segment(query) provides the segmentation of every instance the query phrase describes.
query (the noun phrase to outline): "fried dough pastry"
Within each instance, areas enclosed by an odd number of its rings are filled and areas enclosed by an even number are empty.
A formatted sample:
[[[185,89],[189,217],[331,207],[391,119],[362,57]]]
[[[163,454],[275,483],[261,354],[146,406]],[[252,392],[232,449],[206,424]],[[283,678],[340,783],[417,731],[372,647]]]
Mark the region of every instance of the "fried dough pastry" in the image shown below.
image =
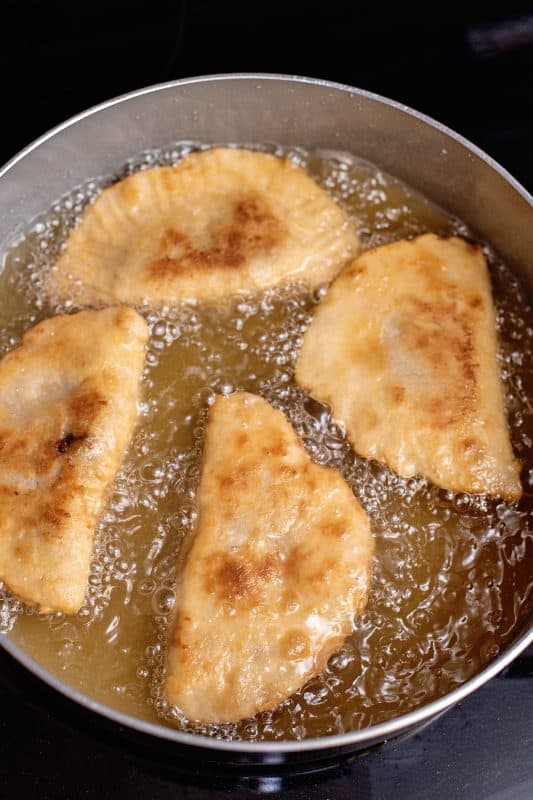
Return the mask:
[[[26,333],[21,346],[9,353],[0,363],[0,577],[14,594],[45,612],[52,610],[75,613],[83,603],[89,571],[95,525],[104,501],[106,488],[115,476],[136,420],[140,377],[143,368],[147,326],[142,317],[130,308],[122,307],[55,317],[40,323]]]
[[[359,244],[357,233],[344,212],[304,170],[290,161],[267,154],[232,148],[216,148],[189,155],[174,166],[158,167],[135,173],[104,190],[94,203],[86,209],[77,228],[70,234],[65,248],[48,277],[48,292],[56,301],[70,299],[82,305],[122,302],[136,304],[146,301],[155,305],[187,300],[215,301],[238,292],[252,292],[292,280],[304,280],[311,288],[332,279],[347,260],[357,255]]]
[[[313,464],[285,416],[259,397],[244,392],[217,399],[210,412],[198,498],[199,520],[178,585],[176,623],[169,650],[165,696],[192,720],[210,723],[238,720],[274,707],[301,687],[307,679],[323,670],[328,659],[352,630],[353,616],[366,602],[373,545],[367,517],[344,480],[334,469]]]
[[[305,335],[296,370],[297,382],[316,399],[329,404],[336,419],[343,422],[354,449],[363,456],[383,461],[403,477],[419,474],[441,487],[458,492],[485,493],[512,501],[521,497],[520,466],[513,454],[505,415],[497,356],[496,322],[487,267],[481,248],[456,237],[445,240],[429,233],[410,241],[400,241],[366,252],[343,270],[321,303]]]

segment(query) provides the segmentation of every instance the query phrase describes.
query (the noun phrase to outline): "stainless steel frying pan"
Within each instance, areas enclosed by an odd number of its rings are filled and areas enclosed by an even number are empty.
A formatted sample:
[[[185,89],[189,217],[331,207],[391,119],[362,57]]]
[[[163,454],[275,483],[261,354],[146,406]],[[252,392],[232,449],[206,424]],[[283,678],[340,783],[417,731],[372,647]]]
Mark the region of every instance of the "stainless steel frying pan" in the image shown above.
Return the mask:
[[[323,81],[297,77],[246,74],[199,77],[155,86],[111,100],[65,122],[26,148],[0,171],[0,254],[36,214],[45,211],[55,199],[89,177],[113,173],[132,155],[179,140],[204,140],[208,142],[269,142],[349,151],[374,163],[412,185],[465,222],[497,250],[533,297],[533,199],[508,173],[484,153],[458,135],[434,121],[402,105],[358,89]],[[408,714],[363,730],[299,742],[263,743],[229,742],[184,733],[126,715],[90,699],[47,672],[5,636],[0,637],[0,645],[30,671],[71,700],[141,735],[159,738],[162,748],[178,745],[201,752],[203,758],[241,764],[267,764],[328,759],[367,748],[421,726],[481,686],[511,662],[533,639],[532,618],[522,620],[509,644],[487,667],[454,691]]]

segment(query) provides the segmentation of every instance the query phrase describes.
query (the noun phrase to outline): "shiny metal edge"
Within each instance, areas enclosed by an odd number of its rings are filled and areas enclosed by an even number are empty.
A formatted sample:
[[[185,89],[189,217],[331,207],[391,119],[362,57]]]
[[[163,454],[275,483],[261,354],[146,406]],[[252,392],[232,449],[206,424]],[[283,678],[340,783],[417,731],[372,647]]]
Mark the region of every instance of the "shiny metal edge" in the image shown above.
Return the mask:
[[[533,642],[533,628],[530,628],[511,646],[481,671],[451,692],[413,711],[377,725],[346,733],[297,741],[261,742],[225,741],[203,735],[188,733],[133,717],[94,700],[65,683],[38,664],[5,635],[0,637],[0,645],[17,661],[37,677],[69,699],[85,708],[124,726],[129,727],[139,732],[185,745],[243,755],[248,754],[282,755],[293,753],[302,753],[320,750],[347,749],[354,745],[362,745],[371,740],[386,740],[403,731],[429,721],[469,695],[499,673]]]
[[[443,712],[466,697],[500,672],[533,642],[533,622],[530,627],[507,649],[482,670],[463,684],[440,698],[413,711],[378,725],[346,733],[297,741],[261,742],[224,741],[203,735],[187,733],[165,726],[148,722],[121,712],[94,700],[65,683],[41,666],[5,635],[0,635],[0,645],[18,662],[38,678],[70,700],[110,720],[139,732],[183,745],[242,755],[262,754],[274,763],[284,755],[317,751],[346,750],[369,741],[386,740],[401,732],[418,725]],[[469,140],[434,119],[403,104],[372,92],[331,81],[301,76],[269,73],[228,73],[199,76],[157,84],[118,96],[88,109],[59,124],[21,150],[0,169],[0,178],[27,155],[58,133],[100,111],[133,98],[173,87],[222,80],[279,80],[317,85],[370,99],[396,109],[437,129],[472,152],[496,171],[533,207],[533,197],[508,171]]]
[[[88,117],[100,111],[131,99],[177,86],[183,86],[201,83],[235,79],[244,80],[280,80],[320,86],[373,100],[398,110],[419,120],[438,130],[464,146],[489,165],[510,183],[517,192],[533,206],[533,196],[519,183],[517,179],[489,155],[472,142],[437,120],[404,104],[373,92],[337,82],[303,76],[278,73],[218,73],[159,83],[117,96],[87,109],[52,128],[14,155],[0,170],[0,179],[19,161],[50,138]]]

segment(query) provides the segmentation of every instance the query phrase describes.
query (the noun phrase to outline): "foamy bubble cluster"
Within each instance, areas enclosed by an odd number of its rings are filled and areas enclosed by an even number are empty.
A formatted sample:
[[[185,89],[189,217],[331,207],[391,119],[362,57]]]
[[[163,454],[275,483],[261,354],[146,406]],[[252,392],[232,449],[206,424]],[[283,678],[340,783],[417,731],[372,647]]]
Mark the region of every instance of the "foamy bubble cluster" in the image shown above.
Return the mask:
[[[151,326],[140,421],[98,527],[86,601],[77,616],[52,614],[41,617],[27,609],[0,584],[0,632],[8,632],[31,655],[85,693],[137,716],[224,739],[277,740],[338,733],[389,719],[449,691],[480,669],[499,649],[519,620],[532,581],[526,559],[531,550],[531,495],[516,508],[478,496],[448,492],[418,478],[402,479],[384,466],[358,457],[326,407],[312,400],[294,384],[294,363],[306,328],[325,288],[312,293],[296,285],[255,296],[237,296],[222,308],[140,309]],[[238,390],[257,392],[288,415],[314,461],[340,470],[371,518],[376,544],[373,584],[367,608],[355,623],[353,635],[330,661],[327,670],[274,710],[233,725],[204,726],[191,723],[163,698],[164,667],[183,540],[192,535],[197,517],[196,496],[208,410],[216,396]],[[23,332],[40,319],[74,308],[49,306],[43,294],[43,277],[82,210],[109,181],[158,164],[172,164],[201,145],[188,141],[143,153],[127,162],[117,175],[90,181],[57,202],[7,255],[2,288],[0,354],[19,344]],[[470,236],[466,227],[390,176],[348,154],[287,149],[273,145],[259,148],[292,159],[309,170],[354,217],[365,248],[429,230]],[[519,284],[487,248],[492,272],[502,345],[501,367],[514,445],[519,456],[528,461],[523,474],[533,488],[533,441],[533,316]]]

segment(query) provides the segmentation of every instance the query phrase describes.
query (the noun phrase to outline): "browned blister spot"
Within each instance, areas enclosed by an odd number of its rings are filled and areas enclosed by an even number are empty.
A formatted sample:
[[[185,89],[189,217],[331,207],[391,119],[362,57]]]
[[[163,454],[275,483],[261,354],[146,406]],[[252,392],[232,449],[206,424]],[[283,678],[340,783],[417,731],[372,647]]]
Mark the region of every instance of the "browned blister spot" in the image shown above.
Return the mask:
[[[43,505],[40,515],[40,519],[46,526],[45,533],[49,533],[50,529],[48,526],[51,526],[54,530],[59,528],[66,520],[70,518],[70,513],[59,504],[60,503],[54,504],[51,502]],[[52,494],[52,501],[54,498]]]
[[[308,576],[312,583],[325,583],[330,580],[332,576],[338,568],[338,562],[333,558],[327,558]]]
[[[243,447],[249,443],[249,437],[247,433],[245,431],[241,431],[236,438],[236,443],[239,447]]]
[[[406,391],[405,387],[397,385],[392,387],[392,394],[393,402],[397,404],[401,404],[405,397]]]
[[[297,544],[291,548],[284,562],[284,570],[287,580],[295,583],[312,584],[315,582],[319,585],[336,566],[335,560],[327,557],[319,560],[313,558],[313,553],[302,544]],[[329,530],[329,524],[325,526],[321,525],[321,532],[327,533],[324,527]]]
[[[365,266],[360,263],[355,263],[346,269],[345,274],[356,279],[361,276],[365,274],[367,270]]]
[[[75,435],[72,433],[68,433],[63,437],[55,442],[54,446],[57,453],[62,455],[66,453],[75,445],[85,440],[86,438],[86,434]]]
[[[8,462],[10,457],[13,455],[20,454],[20,452],[28,448],[29,441],[26,439],[15,438],[14,440],[7,438],[0,448],[0,452],[3,451],[2,460]]]
[[[236,481],[234,476],[230,474],[223,474],[217,476],[217,478],[219,485],[222,490],[229,489],[235,485]]]
[[[285,479],[294,477],[298,475],[298,470],[295,468],[286,464],[282,464],[279,468],[278,473]]]
[[[140,192],[138,186],[132,181],[126,181],[128,180],[120,182],[120,194],[122,202],[128,207],[132,208],[138,204],[141,198]]]
[[[107,401],[96,391],[90,390],[74,397],[70,405],[71,415],[71,435],[78,439],[85,437],[87,431],[98,417],[103,409],[107,405]]]
[[[188,271],[199,271],[216,267],[229,268],[243,267],[250,258],[262,253],[269,253],[277,248],[287,236],[285,225],[274,215],[265,199],[257,195],[249,194],[235,202],[229,220],[215,225],[209,234],[209,245],[205,247],[198,246],[185,234],[174,228],[166,229],[160,239],[159,254],[147,266],[148,277],[154,280]]]
[[[458,422],[461,409],[458,402],[449,403],[447,397],[433,397],[428,400],[425,406],[435,428],[446,428],[452,426]]]
[[[53,469],[59,454],[56,445],[56,440],[54,438],[43,444],[41,449],[36,453],[32,459],[30,455],[30,444],[28,441],[26,458],[29,465],[31,462],[37,475],[42,476],[46,475]]]
[[[295,544],[289,551],[284,562],[284,568],[287,575],[291,578],[296,578],[299,576],[302,563],[308,558],[308,553],[301,544]]]
[[[26,561],[30,557],[31,553],[30,549],[26,543],[22,541],[22,542],[18,543],[14,548],[14,553],[17,559],[21,561]]]
[[[306,488],[311,492],[315,492],[316,490],[321,488],[320,484],[317,480],[316,475],[314,471],[306,468],[303,472],[302,480]]]
[[[285,457],[288,453],[288,447],[286,442],[282,439],[277,439],[273,438],[269,441],[267,441],[266,445],[261,448],[262,453],[266,456],[273,457]]]
[[[248,486],[254,475],[255,467],[253,463],[243,463],[235,465],[232,470],[223,471],[215,475],[214,477],[221,491],[221,499],[224,504],[232,505],[234,499],[234,493],[237,488],[241,490]]]
[[[325,535],[330,536],[337,539],[341,539],[347,531],[347,524],[345,520],[341,519],[327,523],[322,526],[322,531]]]
[[[2,495],[5,497],[9,497],[13,495],[13,491],[12,487],[7,486],[0,484],[0,495]]]
[[[205,578],[205,587],[207,592],[211,594],[216,593],[220,600],[233,604],[237,601],[246,601],[253,604],[259,603],[264,594],[266,586],[279,576],[280,566],[279,560],[273,554],[268,554],[262,558],[255,559],[252,554],[248,556],[232,556],[225,552],[219,552],[208,560]]]
[[[484,444],[480,441],[472,437],[469,437],[462,442],[464,450],[466,456],[473,460],[476,460],[484,458],[486,454],[486,448]]]

